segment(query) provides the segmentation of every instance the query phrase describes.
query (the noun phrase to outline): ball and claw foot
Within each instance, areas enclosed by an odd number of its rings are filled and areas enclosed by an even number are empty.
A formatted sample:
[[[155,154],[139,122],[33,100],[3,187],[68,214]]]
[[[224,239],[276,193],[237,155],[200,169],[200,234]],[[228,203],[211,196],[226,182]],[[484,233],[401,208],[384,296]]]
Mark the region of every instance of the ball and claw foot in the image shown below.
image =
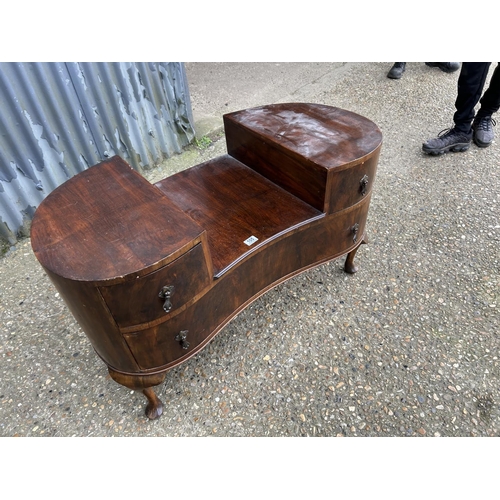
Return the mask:
[[[151,420],[157,419],[162,415],[163,411],[163,404],[159,398],[156,395],[152,387],[143,389],[143,394],[147,397],[148,401],[145,412],[147,417]]]

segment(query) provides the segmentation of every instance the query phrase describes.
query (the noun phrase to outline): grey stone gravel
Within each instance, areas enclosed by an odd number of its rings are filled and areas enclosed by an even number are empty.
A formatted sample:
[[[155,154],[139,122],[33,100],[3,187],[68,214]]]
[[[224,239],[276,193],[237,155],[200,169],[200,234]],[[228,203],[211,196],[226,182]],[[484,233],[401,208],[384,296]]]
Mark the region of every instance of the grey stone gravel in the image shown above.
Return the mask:
[[[272,102],[299,101],[326,103],[360,113],[377,123],[385,136],[368,220],[369,242],[356,254],[360,270],[355,276],[343,273],[343,258],[318,267],[277,286],[237,315],[201,353],[169,373],[157,392],[165,405],[163,417],[150,422],[144,415],[145,397],[115,384],[34,257],[29,240],[22,241],[0,261],[0,436],[500,436],[499,331],[500,151],[497,140],[490,148],[429,158],[421,153],[421,143],[451,125],[457,74],[446,74],[420,63],[409,63],[401,81],[386,79],[391,63],[222,64],[208,73],[209,64],[187,64],[192,90],[193,110],[215,141],[206,149],[191,148],[146,174],[151,181],[226,152],[218,118],[224,112]],[[216,73],[230,82],[229,95],[222,95]]]

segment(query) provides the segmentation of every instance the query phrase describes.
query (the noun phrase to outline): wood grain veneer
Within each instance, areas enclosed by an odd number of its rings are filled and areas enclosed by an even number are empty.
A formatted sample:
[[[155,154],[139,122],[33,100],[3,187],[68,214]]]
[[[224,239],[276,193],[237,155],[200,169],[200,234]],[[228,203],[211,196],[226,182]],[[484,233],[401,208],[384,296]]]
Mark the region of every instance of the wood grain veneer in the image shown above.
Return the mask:
[[[142,390],[148,401],[146,413],[151,420],[162,415],[163,405],[152,388],[163,382],[166,372],[196,354],[236,315],[258,297],[277,284],[312,267],[346,254],[345,271],[355,273],[354,255],[361,244],[367,242],[366,223],[382,139],[380,131],[370,120],[345,110],[317,104],[290,103],[265,106],[224,115],[224,121],[228,153],[151,184],[116,155],[80,173],[52,192],[39,206],[32,221],[31,241],[36,257],[54,283],[116,382],[135,390]]]

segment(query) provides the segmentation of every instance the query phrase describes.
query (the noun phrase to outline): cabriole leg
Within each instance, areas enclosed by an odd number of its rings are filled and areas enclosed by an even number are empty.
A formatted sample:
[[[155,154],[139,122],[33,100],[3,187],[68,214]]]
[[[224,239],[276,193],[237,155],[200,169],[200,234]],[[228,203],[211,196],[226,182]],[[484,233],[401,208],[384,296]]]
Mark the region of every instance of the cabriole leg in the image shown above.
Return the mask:
[[[163,410],[163,404],[152,388],[164,382],[166,375],[165,373],[150,375],[130,375],[117,372],[110,368],[108,368],[111,378],[121,385],[133,390],[141,390],[146,397],[148,401],[145,412],[147,417],[152,420],[159,418],[162,414]]]
[[[157,396],[154,391],[152,387],[143,389],[142,391],[148,400],[148,404],[147,404],[145,412],[148,418],[152,420],[159,418],[163,412],[163,404]]]
[[[356,273],[358,270],[358,266],[354,265],[354,260],[356,253],[361,245],[363,244],[367,244],[368,243],[368,239],[366,235],[365,235],[363,239],[359,245],[354,249],[350,252],[348,254],[345,263],[344,268],[345,272],[352,274]]]

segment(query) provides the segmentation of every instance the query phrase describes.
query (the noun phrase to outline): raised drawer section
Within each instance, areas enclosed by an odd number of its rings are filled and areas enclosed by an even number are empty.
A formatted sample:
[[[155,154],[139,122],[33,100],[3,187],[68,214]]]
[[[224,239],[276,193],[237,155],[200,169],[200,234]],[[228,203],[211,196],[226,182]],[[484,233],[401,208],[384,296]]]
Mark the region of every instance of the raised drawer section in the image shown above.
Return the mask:
[[[209,274],[202,245],[200,243],[168,265],[154,272],[136,279],[117,285],[106,287],[100,287],[101,293],[113,316],[120,327],[127,327],[153,322],[173,312],[190,300],[208,286],[212,278]]]
[[[331,214],[344,209],[359,202],[370,193],[375,178],[379,153],[375,154],[362,163],[343,169],[334,170],[330,171],[329,175],[326,200],[327,212]]]
[[[354,196],[350,199],[337,200],[339,192],[332,174],[344,172],[339,178],[344,181],[349,174],[345,172],[367,161],[368,167],[376,165],[376,161],[368,162],[371,157],[378,156],[382,139],[381,132],[373,122],[357,114],[329,106],[301,103],[289,103],[257,107],[223,115],[228,154],[269,179],[273,182],[322,212],[331,213],[344,209],[360,201],[360,197]],[[360,179],[352,179],[357,184]]]

